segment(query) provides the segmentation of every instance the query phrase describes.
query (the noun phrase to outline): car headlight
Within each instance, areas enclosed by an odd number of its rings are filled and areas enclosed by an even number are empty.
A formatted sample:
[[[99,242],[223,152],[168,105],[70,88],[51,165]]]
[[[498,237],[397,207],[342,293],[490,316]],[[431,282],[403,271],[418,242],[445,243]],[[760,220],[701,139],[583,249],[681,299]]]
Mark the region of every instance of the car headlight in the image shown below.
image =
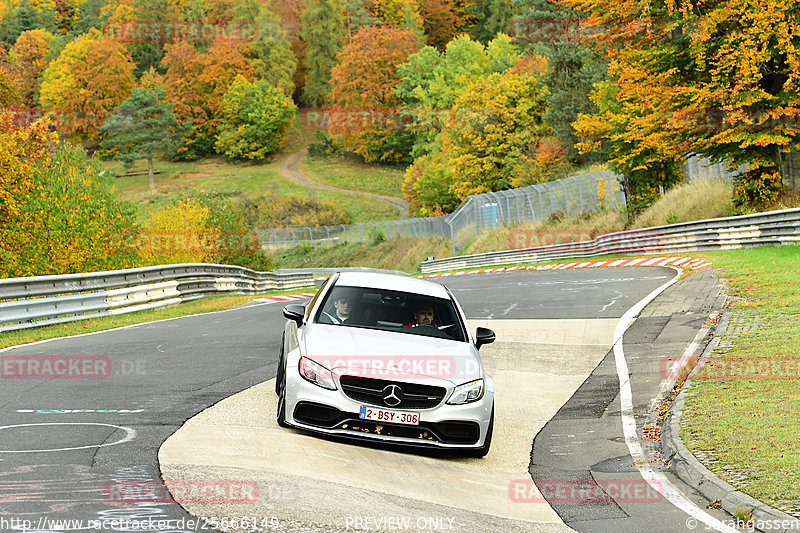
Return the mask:
[[[336,386],[331,371],[318,363],[306,357],[301,357],[299,363],[299,372],[302,377],[308,381],[326,389],[336,390]]]
[[[482,399],[484,392],[484,379],[482,378],[461,385],[455,388],[446,404],[464,404],[473,402]]]

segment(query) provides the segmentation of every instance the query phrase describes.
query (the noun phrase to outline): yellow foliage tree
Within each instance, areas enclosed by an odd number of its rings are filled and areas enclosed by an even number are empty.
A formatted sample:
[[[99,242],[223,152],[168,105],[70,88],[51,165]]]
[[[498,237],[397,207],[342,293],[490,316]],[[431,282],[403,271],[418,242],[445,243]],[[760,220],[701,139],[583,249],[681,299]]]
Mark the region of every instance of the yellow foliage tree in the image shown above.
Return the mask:
[[[74,135],[83,140],[95,141],[98,136],[98,130],[111,115],[116,107],[129,97],[134,86],[134,65],[128,53],[120,43],[106,38],[95,28],[68,44],[56,60],[51,63],[44,72],[40,92],[41,105],[46,114],[54,121],[59,131],[65,134]]]
[[[109,178],[103,176],[101,166],[96,160],[87,158],[85,151],[68,143],[58,146],[58,137],[49,131],[47,122],[38,121],[30,125],[17,125],[7,112],[0,115],[0,277],[14,277],[108,270],[136,266],[136,258],[128,236],[133,226],[132,211],[114,196]]]
[[[144,263],[153,265],[164,264],[215,262],[214,236],[209,230],[209,209],[194,198],[187,198],[154,213],[139,235],[137,248]]]

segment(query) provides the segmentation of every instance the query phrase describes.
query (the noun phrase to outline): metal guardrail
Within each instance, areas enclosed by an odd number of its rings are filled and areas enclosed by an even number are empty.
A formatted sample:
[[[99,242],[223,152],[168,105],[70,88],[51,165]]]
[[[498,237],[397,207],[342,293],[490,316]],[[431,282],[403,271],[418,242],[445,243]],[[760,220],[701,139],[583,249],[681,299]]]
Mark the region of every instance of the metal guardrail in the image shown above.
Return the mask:
[[[453,257],[422,262],[420,269],[423,273],[437,272],[465,268],[577,258],[620,253],[652,254],[739,248],[768,245],[800,244],[800,208],[791,209],[732,217],[715,219],[606,234],[589,241]]]
[[[259,272],[236,266],[197,263],[147,267],[132,269],[76,274],[0,279],[0,332],[17,330],[167,306],[196,299],[211,294],[253,294],[261,292],[314,286],[313,274],[307,270],[287,273]]]

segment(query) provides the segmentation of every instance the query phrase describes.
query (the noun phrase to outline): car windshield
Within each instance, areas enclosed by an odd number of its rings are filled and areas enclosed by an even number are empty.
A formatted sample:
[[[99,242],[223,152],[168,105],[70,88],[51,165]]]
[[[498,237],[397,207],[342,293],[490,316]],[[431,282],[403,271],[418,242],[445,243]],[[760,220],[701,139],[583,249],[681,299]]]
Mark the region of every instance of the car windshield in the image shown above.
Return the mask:
[[[398,332],[461,341],[466,341],[465,331],[453,302],[449,299],[437,298],[423,295],[383,289],[345,286],[336,286],[328,293],[315,318],[315,322]]]

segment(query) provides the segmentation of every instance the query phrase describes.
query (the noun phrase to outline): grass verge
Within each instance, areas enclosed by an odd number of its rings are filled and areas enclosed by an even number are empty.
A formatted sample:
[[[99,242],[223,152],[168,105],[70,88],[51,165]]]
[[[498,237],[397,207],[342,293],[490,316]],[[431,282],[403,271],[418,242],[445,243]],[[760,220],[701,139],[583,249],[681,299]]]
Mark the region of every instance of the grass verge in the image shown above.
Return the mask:
[[[728,279],[733,299],[730,324],[720,345],[696,376],[687,392],[686,406],[681,421],[683,438],[690,450],[705,461],[707,467],[751,496],[772,506],[800,517],[800,449],[797,444],[800,427],[800,330],[800,246],[782,246],[705,253]]]
[[[260,297],[282,294],[290,294],[300,292],[314,292],[316,288],[311,287],[298,290],[294,289],[289,291],[273,291],[257,295],[230,295],[210,296],[185,303],[164,308],[148,310],[113,316],[108,316],[89,319],[63,324],[57,324],[24,330],[0,333],[0,349],[54,338],[78,335],[88,333],[102,331],[147,322],[197,314],[231,309],[245,305],[254,299]]]
[[[392,239],[380,242],[345,243],[328,246],[303,246],[290,248],[272,253],[281,268],[346,267],[367,267],[401,271],[411,273],[417,270],[420,262],[430,255],[438,257],[447,257],[450,253],[450,241],[445,239]]]
[[[404,175],[403,167],[370,165],[353,159],[332,157],[328,158],[308,155],[301,164],[302,171],[313,180],[332,186],[355,191],[373,193],[391,197],[403,198],[401,187]]]

